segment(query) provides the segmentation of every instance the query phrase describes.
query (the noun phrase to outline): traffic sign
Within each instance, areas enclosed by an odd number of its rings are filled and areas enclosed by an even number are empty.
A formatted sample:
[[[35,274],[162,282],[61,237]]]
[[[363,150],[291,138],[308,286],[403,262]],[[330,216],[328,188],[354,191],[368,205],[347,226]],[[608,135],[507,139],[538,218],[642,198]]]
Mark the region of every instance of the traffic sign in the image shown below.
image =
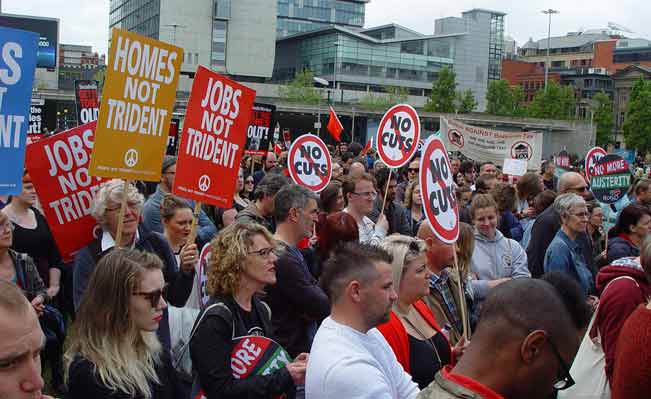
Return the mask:
[[[419,118],[415,109],[407,104],[398,104],[389,109],[382,118],[376,136],[376,143],[380,159],[391,168],[398,168],[404,166],[412,157],[416,152],[421,130]]]
[[[620,156],[615,154],[607,154],[600,159],[593,168],[593,172],[590,181],[590,189],[594,196],[599,202],[607,204],[612,204],[620,200],[626,193],[631,183],[631,174],[629,168],[628,162]]]
[[[454,190],[454,181],[450,163],[446,149],[441,139],[431,135],[425,144],[421,158],[419,176],[421,196],[426,216],[435,235],[442,241],[449,244],[455,243],[459,234],[459,213]]]
[[[594,147],[589,150],[585,158],[585,176],[588,182],[591,180],[592,174],[594,167],[597,163],[603,156],[607,155],[607,152],[603,148],[599,147]]]
[[[319,137],[309,134],[300,137],[293,142],[289,150],[288,157],[289,174],[294,182],[309,189],[314,192],[319,192],[327,186],[331,178],[332,172],[332,162],[330,154],[325,144]]]

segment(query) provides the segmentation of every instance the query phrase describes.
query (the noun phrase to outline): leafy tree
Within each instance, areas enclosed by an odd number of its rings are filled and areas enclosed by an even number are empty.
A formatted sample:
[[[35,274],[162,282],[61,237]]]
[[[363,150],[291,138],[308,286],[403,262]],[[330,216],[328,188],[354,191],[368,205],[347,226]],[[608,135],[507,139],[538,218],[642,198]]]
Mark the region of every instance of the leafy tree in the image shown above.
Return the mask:
[[[106,67],[100,67],[102,68],[98,68],[98,69],[93,76],[93,80],[96,80],[98,83],[98,90],[101,92],[103,88],[105,80],[106,71]]]
[[[651,83],[641,77],[633,86],[630,94],[627,111],[623,127],[623,132],[627,148],[635,148],[639,151],[644,152],[651,150]]]
[[[320,102],[321,98],[321,94],[319,90],[314,87],[314,75],[311,71],[306,69],[297,74],[294,79],[287,85],[280,87],[279,92],[281,98],[288,102],[292,102],[308,104],[316,104]]]
[[[394,105],[406,102],[408,95],[408,89],[401,87],[389,87],[386,89],[387,95],[369,94],[359,100],[359,104],[362,109],[376,111],[384,111]]]
[[[459,91],[456,93],[457,111],[459,113],[469,113],[473,112],[476,108],[478,104],[475,98],[474,94],[471,89],[468,89],[464,91]]]
[[[430,112],[453,113],[455,110],[454,102],[456,95],[456,82],[455,84],[456,74],[452,69],[446,66],[439,73],[437,80],[432,83],[432,92],[427,102],[424,107],[425,111]]]
[[[487,104],[486,112],[489,114],[503,116],[524,116],[524,110],[522,106],[524,95],[522,87],[518,85],[514,86],[510,86],[506,80],[501,80],[497,81],[491,81],[489,84],[487,94],[486,96]]]
[[[528,115],[536,118],[557,119],[572,119],[575,114],[576,101],[573,88],[570,86],[562,86],[554,81],[549,81],[547,89],[543,89],[538,91],[528,109]]]
[[[596,126],[596,144],[604,148],[609,144],[614,142],[613,137],[614,118],[613,103],[609,96],[602,90],[593,97],[592,111],[593,113],[593,121]]]

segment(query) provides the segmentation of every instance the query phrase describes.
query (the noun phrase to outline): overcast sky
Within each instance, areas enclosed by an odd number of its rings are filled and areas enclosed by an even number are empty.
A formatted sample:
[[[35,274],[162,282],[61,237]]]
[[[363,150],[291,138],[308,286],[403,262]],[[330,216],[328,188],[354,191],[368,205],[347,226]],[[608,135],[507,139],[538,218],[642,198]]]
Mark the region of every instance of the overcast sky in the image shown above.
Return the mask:
[[[631,37],[641,37],[651,39],[651,27],[647,19],[651,12],[651,4],[641,0],[590,0],[526,0],[461,0],[449,1],[417,0],[371,0],[366,9],[366,26],[375,26],[393,22],[426,34],[433,33],[435,19],[448,16],[460,16],[462,11],[474,8],[487,8],[507,13],[505,33],[514,37],[520,46],[530,38],[539,39],[547,36],[547,17],[539,12],[544,9],[552,8],[562,12],[552,18],[552,35],[563,35],[567,32],[582,29],[605,28],[610,20],[622,25],[635,32],[627,35]],[[105,54],[108,40],[108,0],[0,0],[3,12],[60,18],[60,38],[63,43],[78,44],[89,44]],[[191,4],[193,0],[188,0],[187,4]]]

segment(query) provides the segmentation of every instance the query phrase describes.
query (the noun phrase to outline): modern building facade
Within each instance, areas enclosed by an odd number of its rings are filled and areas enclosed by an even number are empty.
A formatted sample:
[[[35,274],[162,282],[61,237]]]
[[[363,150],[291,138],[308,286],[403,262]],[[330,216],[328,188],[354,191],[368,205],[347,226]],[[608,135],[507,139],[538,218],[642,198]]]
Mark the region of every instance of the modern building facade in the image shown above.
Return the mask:
[[[277,0],[278,10],[277,37],[280,38],[299,33],[307,32],[332,25],[336,25],[353,29],[360,29],[364,26],[365,18],[365,5],[371,0]],[[272,2],[276,0],[266,0]]]
[[[431,82],[438,77],[438,72],[445,66],[453,67],[454,57],[454,37],[440,37],[426,36],[396,25],[388,25],[383,27],[357,32],[341,27],[333,26],[306,33],[298,34],[277,41],[276,61],[274,71],[274,81],[291,81],[297,72],[308,69],[318,76],[327,80],[338,89],[368,92],[384,92],[389,87],[397,87],[406,88],[410,94],[424,96],[431,92]]]
[[[62,90],[74,90],[74,80],[93,80],[98,71],[105,67],[105,55],[100,56],[99,54],[93,51],[91,46],[66,44],[61,43],[59,47],[59,71],[58,88]]]
[[[183,63],[181,69],[182,73],[192,76],[198,65],[205,65],[218,72],[244,79],[266,79],[271,77],[274,57],[277,14],[277,2],[268,0],[193,0],[191,8],[186,0],[110,0],[110,28],[115,27],[131,31],[174,44],[184,49]],[[188,85],[188,78],[183,78],[180,83],[181,89]]]
[[[616,144],[617,147],[623,146],[624,142],[623,133],[623,126],[625,121],[631,90],[636,81],[641,77],[645,79],[651,79],[651,67],[637,65],[633,65],[619,71],[612,75],[614,90],[614,102],[615,122]]]
[[[454,35],[454,61],[457,86],[458,90],[472,90],[478,103],[478,111],[484,111],[486,104],[486,95],[488,84],[491,80],[499,80],[501,76],[501,66],[504,50],[504,18],[506,14],[502,12],[483,9],[473,9],[462,13],[462,18],[454,17],[443,18],[435,21],[435,36]]]

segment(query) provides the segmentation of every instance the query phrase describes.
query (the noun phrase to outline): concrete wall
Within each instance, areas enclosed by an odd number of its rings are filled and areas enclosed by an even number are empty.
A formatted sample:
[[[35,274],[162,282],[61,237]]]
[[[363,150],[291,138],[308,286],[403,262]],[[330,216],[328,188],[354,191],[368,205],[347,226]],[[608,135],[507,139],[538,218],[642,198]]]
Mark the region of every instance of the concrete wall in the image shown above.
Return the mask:
[[[228,24],[226,61],[227,73],[234,75],[242,75],[268,78],[272,76],[275,52],[277,17],[277,2],[268,0],[238,0],[232,2],[231,19]]]

